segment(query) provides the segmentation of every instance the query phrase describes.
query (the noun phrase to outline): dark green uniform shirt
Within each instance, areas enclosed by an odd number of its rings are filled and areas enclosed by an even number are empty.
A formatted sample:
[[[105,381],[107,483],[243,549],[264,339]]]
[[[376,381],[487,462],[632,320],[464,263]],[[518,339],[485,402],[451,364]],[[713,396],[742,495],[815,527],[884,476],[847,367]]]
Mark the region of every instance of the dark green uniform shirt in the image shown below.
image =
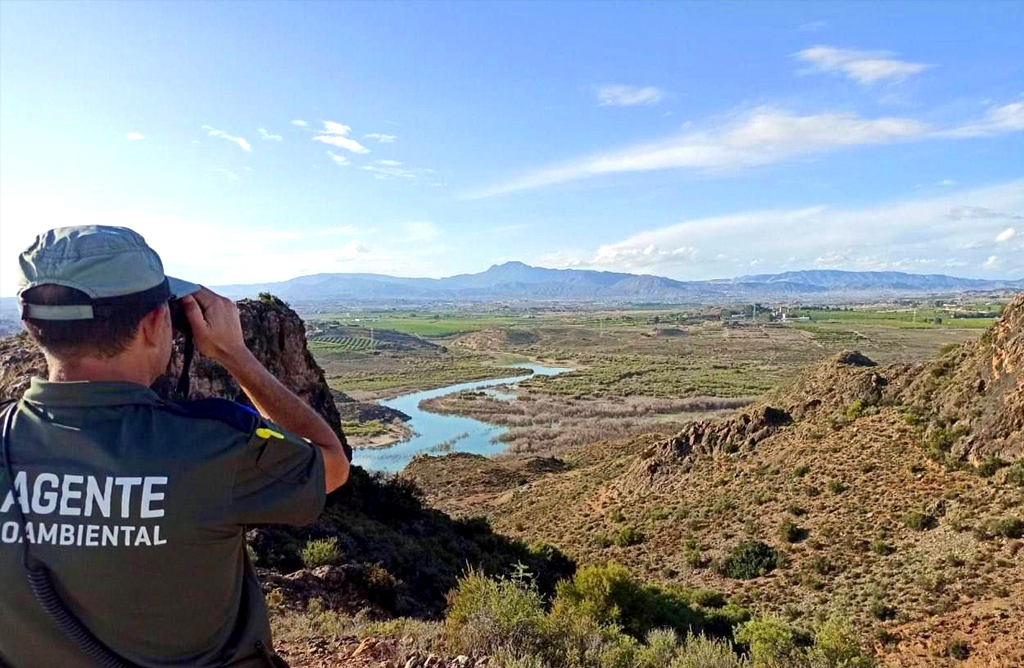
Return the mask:
[[[14,410],[8,441],[15,479],[0,476],[0,664],[17,668],[85,666],[87,661],[40,607],[28,587],[21,561],[22,540],[28,539],[31,554],[49,567],[64,603],[99,640],[126,659],[142,667],[248,665],[259,643],[270,646],[270,629],[262,593],[245,547],[244,525],[252,523],[309,524],[317,518],[325,503],[324,465],[320,449],[270,423],[240,404],[216,399],[182,403],[166,402],[145,386],[119,382],[54,383],[36,379]],[[27,523],[23,534],[14,504],[21,504]]]

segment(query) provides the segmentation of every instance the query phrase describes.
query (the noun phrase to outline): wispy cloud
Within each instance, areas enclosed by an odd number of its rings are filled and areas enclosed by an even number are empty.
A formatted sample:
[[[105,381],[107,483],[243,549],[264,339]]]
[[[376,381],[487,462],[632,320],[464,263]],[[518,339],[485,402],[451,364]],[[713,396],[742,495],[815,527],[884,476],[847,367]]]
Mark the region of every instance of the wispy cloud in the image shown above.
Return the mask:
[[[366,165],[359,168],[366,171],[372,172],[377,179],[386,180],[397,178],[417,179],[420,175],[434,174],[435,170],[427,168],[410,168],[404,167],[402,162],[388,159],[377,160],[371,165]]]
[[[981,128],[990,133],[1024,130],[1024,119],[1017,119],[1018,111],[997,107],[990,109],[983,120],[946,129],[938,128],[919,120],[903,117],[864,118],[852,113],[830,112],[800,116],[788,111],[771,107],[759,107],[697,132],[691,132],[659,142],[636,145],[616,151],[599,154],[530,172],[505,182],[463,195],[463,199],[476,199],[618,173],[679,169],[701,172],[715,172],[768,165],[799,157],[821,154],[855,147],[932,139],[968,138],[978,136]]]
[[[125,139],[131,141],[140,141],[145,139],[144,135],[137,132],[129,132],[125,134]]]
[[[1024,103],[1019,102],[1000,106],[989,107],[983,118],[940,132],[940,135],[953,138],[970,138],[991,136],[1009,132],[1024,131]]]
[[[252,147],[244,138],[232,136],[226,132],[214,128],[208,125],[203,125],[202,129],[207,130],[210,136],[218,137],[235,143],[244,150],[251,153]]]
[[[274,141],[282,142],[282,136],[269,133],[265,128],[259,128],[258,131],[263,140]]]
[[[225,168],[218,168],[214,170],[223,175],[230,180],[237,181],[239,177],[233,172]]]
[[[999,228],[999,220],[983,221],[968,225],[949,214],[954,210],[972,207],[986,210],[1024,213],[1024,179],[1003,184],[927,198],[911,199],[871,207],[847,208],[816,206],[785,210],[750,211],[721,216],[694,219],[633,234],[617,242],[603,244],[593,251],[560,257],[561,265],[650,272],[682,277],[729,275],[754,260],[762,260],[766,269],[778,270],[782,264],[868,270],[892,269],[922,271],[981,264]],[[1005,267],[1010,270],[1024,271],[1024,256],[1017,267]],[[764,255],[766,249],[773,249],[778,257]]]
[[[299,119],[295,119],[291,121],[291,124],[298,127],[304,127],[308,126],[308,123],[304,120]]]
[[[370,151],[358,142],[346,136],[351,130],[350,126],[345,125],[331,121],[323,121],[324,129],[312,139],[317,141],[356,153],[361,154],[369,153]]]
[[[388,134],[374,133],[364,135],[365,138],[375,140],[379,143],[393,143],[397,138],[397,136]]]
[[[808,64],[816,71],[842,75],[863,85],[869,85],[882,81],[900,82],[933,66],[932,65],[896,59],[894,53],[887,51],[863,51],[819,45],[801,51],[795,54],[797,58]]]
[[[655,104],[663,99],[664,95],[663,91],[653,86],[641,87],[622,85],[604,85],[597,88],[597,96],[600,106],[630,106]]]
[[[337,154],[332,151],[327,151],[327,153],[331,158],[334,163],[343,166],[347,166],[351,165],[351,161],[347,157]]]
[[[987,259],[982,265],[985,269],[992,269],[999,268],[1002,264],[1000,257],[995,255],[990,255]]]
[[[1008,228],[995,237],[995,241],[998,243],[1003,243],[1008,242],[1017,236],[1016,228]]]
[[[828,26],[828,22],[824,20],[816,20],[804,23],[798,26],[798,30],[802,32],[816,32]]]

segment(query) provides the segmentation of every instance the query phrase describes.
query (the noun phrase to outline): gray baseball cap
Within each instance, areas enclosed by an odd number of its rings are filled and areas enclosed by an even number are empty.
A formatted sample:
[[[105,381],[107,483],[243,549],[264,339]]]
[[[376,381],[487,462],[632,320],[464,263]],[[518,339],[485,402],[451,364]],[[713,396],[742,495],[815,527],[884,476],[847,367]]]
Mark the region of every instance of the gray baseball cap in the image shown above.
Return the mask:
[[[98,225],[57,228],[38,235],[34,243],[19,256],[19,276],[17,293],[22,309],[22,317],[43,320],[83,320],[102,317],[114,310],[130,305],[154,308],[163,302],[183,297],[198,291],[199,285],[165,275],[159,255],[147,245],[143,237],[129,228]],[[89,297],[86,303],[47,305],[27,303],[22,295],[28,290],[41,285],[59,285],[79,290]]]

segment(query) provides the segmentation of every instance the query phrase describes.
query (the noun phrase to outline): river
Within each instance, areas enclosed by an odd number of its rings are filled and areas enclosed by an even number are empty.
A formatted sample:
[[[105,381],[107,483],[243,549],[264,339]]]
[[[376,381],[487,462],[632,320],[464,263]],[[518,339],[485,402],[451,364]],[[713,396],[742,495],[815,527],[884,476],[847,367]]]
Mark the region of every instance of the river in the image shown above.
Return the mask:
[[[405,424],[413,431],[413,437],[388,447],[355,449],[353,463],[368,470],[394,472],[400,471],[415,455],[423,453],[442,454],[453,452],[466,452],[484,455],[497,454],[505,449],[505,444],[492,441],[507,431],[505,427],[490,424],[470,417],[432,413],[419,408],[420,401],[466,390],[475,390],[500,385],[517,383],[532,376],[524,375],[461,383],[398,396],[381,404],[401,411],[412,418]],[[531,363],[512,364],[511,367],[531,369],[533,376],[553,376],[573,369],[561,367],[550,367]]]

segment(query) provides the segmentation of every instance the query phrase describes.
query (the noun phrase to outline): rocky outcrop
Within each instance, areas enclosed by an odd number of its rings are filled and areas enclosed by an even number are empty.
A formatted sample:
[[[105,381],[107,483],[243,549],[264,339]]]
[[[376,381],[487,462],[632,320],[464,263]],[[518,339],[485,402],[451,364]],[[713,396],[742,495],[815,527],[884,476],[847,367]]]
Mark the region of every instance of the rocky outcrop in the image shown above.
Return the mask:
[[[977,462],[989,457],[997,457],[1008,461],[1024,456],[1024,295],[1019,295],[1006,307],[1000,319],[977,341],[963,344],[919,368],[913,379],[895,395],[895,399],[911,408],[926,425],[926,439],[929,444],[950,452],[953,456]]]

